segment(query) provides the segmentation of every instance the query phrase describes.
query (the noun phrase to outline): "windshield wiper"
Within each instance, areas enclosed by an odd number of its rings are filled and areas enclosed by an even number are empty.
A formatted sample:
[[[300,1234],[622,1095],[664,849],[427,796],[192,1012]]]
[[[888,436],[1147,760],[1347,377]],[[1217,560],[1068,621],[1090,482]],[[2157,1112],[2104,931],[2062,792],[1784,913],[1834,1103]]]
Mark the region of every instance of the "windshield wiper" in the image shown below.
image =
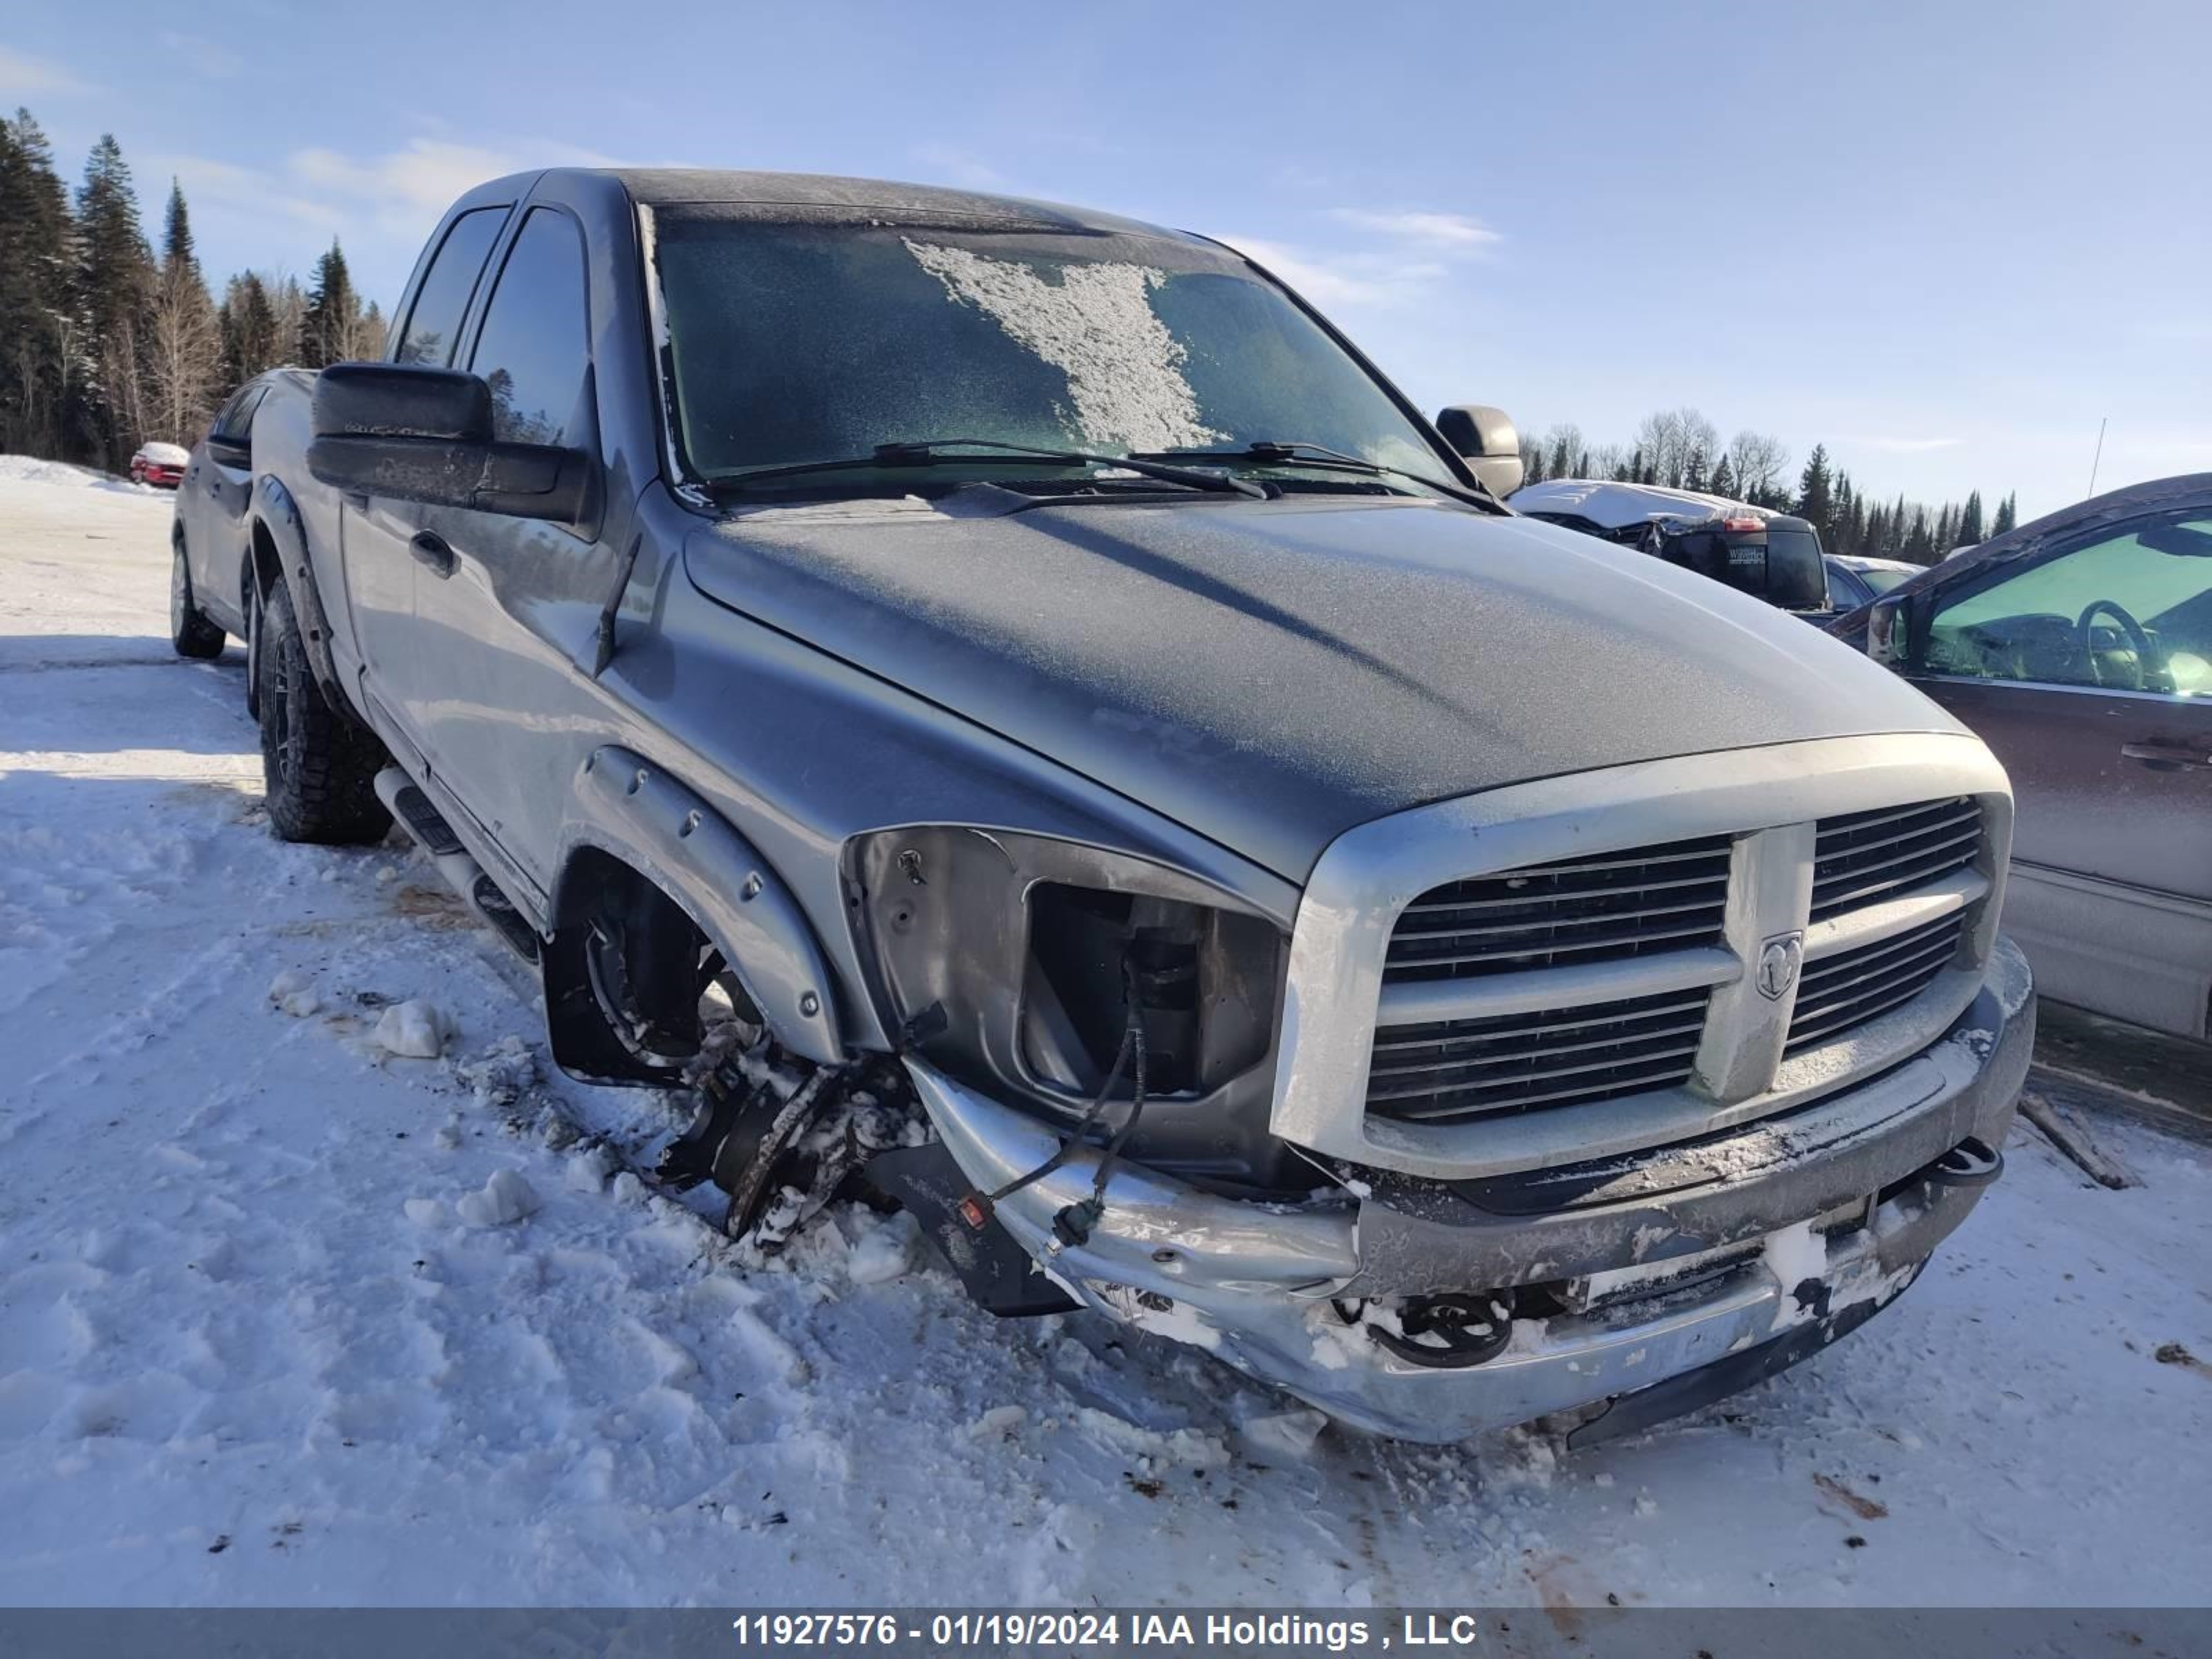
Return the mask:
[[[716,477],[709,482],[718,487],[743,488],[757,481],[832,471],[952,464],[981,458],[966,452],[982,451],[1024,460],[1060,465],[1095,465],[1124,469],[1144,476],[1209,492],[1236,494],[1255,499],[1268,499],[1267,489],[1225,473],[1164,465],[1159,461],[1073,449],[1058,449],[972,438],[951,438],[879,443],[868,456],[833,459],[752,468]]]
[[[1487,507],[1499,507],[1497,498],[1479,483],[1474,487],[1447,482],[1307,441],[1261,440],[1234,452],[1186,448],[1146,453],[1141,459],[1185,460],[1201,458],[1221,460],[1285,463],[1377,476],[1401,477],[1459,499]]]

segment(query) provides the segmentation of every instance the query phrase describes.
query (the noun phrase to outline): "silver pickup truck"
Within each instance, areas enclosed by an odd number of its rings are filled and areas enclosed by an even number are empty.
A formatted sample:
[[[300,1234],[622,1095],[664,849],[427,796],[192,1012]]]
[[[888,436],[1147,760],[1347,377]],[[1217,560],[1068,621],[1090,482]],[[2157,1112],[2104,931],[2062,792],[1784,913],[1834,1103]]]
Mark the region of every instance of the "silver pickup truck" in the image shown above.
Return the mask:
[[[180,651],[247,635],[273,824],[288,839],[374,839],[396,817],[542,976],[552,1054],[578,1077],[698,1091],[696,1126],[667,1149],[662,1177],[725,1188],[732,1231],[771,1243],[837,1191],[906,1204],[980,1303],[1007,1316],[1078,1307],[1197,1346],[1359,1426],[1429,1441],[1552,1414],[1578,1439],[1626,1431],[1753,1382],[1832,1342],[1904,1291],[1995,1176],[2033,1033],[2030,975],[1996,929],[2013,814],[2006,777],[1981,743],[1899,678],[1753,598],[1500,507],[1519,470],[1509,425],[1474,406],[1426,421],[1325,319],[1251,261],[1209,240],[1069,209],[902,185],[755,173],[551,170],[483,185],[438,226],[398,311],[388,362],[264,376],[223,413],[179,499],[174,619]]]

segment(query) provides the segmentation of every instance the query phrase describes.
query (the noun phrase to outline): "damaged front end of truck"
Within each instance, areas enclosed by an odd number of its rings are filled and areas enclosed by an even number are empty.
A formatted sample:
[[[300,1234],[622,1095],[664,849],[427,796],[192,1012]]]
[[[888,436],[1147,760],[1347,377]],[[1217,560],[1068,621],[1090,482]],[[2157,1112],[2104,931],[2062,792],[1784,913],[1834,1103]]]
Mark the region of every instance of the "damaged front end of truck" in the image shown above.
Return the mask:
[[[915,826],[860,836],[847,847],[844,875],[855,935],[929,1138],[878,1131],[863,1161],[868,1185],[908,1207],[977,1303],[1004,1316],[1086,1309],[1212,1354],[1363,1429],[1428,1442],[1564,1413],[1577,1443],[1634,1430],[1771,1375],[1847,1333],[1903,1292],[1994,1178],[2033,1035],[2033,992],[2024,960],[1995,931],[2011,811],[2002,774],[1971,738],[1934,736],[1830,742],[1612,768],[1419,807],[1348,831],[1329,846],[1289,916],[1168,866],[1071,842],[974,826]]]

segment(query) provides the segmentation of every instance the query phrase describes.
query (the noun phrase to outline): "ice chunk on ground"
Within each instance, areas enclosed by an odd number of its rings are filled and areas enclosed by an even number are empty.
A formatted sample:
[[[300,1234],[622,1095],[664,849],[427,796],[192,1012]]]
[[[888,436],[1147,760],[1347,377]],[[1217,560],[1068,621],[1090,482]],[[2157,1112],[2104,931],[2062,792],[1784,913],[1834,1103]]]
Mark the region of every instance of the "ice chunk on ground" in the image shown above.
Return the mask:
[[[1073,1419],[1076,1425],[1107,1444],[1127,1455],[1155,1457],[1170,1463],[1194,1468],[1225,1466],[1231,1459],[1226,1447],[1217,1437],[1188,1427],[1164,1432],[1146,1428],[1099,1409],[1087,1406],[1077,1408]]]
[[[537,1212],[541,1206],[540,1198],[522,1176],[513,1170],[503,1170],[494,1173],[482,1190],[466,1194],[455,1206],[461,1220],[474,1227],[489,1227],[513,1224]]]
[[[321,997],[306,972],[296,969],[288,969],[276,975],[269,987],[268,1000],[281,1011],[295,1018],[310,1018],[322,1007]]]
[[[987,1442],[1011,1437],[1027,1422],[1029,1413],[1025,1408],[1018,1405],[1006,1405],[989,1409],[969,1426],[969,1438]]]
[[[563,1182],[571,1191],[586,1194],[599,1194],[605,1188],[608,1177],[615,1164],[615,1158],[605,1144],[595,1143],[584,1147],[566,1161]]]
[[[1255,1450],[1289,1459],[1304,1459],[1310,1454],[1320,1434],[1328,1427],[1328,1417],[1318,1410],[1301,1409],[1249,1419],[1239,1425],[1239,1436]]]
[[[433,1004],[420,999],[411,999],[385,1007],[371,1036],[375,1044],[393,1056],[434,1060],[441,1054],[447,1030],[443,1015]]]
[[[624,1170],[613,1176],[609,1190],[617,1201],[628,1204],[641,1202],[645,1195],[643,1183],[633,1171]]]
[[[441,1230],[453,1224],[453,1211],[443,1200],[433,1198],[416,1197],[405,1200],[403,1208],[407,1219],[415,1225],[428,1231]]]

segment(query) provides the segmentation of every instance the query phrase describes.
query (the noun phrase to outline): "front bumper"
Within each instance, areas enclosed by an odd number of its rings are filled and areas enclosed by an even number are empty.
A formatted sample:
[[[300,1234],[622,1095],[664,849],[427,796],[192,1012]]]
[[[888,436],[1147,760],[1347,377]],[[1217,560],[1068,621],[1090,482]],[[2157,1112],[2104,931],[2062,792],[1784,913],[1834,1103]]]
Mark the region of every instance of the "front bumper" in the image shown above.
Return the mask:
[[[1981,1195],[1937,1165],[1966,1139],[2002,1146],[2033,1045],[2033,991],[2025,958],[2000,939],[1973,1005],[1933,1045],[1882,1076],[1803,1107],[1692,1142],[1504,1182],[1437,1183],[1383,1176],[1312,1203],[1289,1206],[1222,1196],[1126,1164],[1109,1182],[1104,1217],[1080,1247],[1054,1237],[1054,1216],[1089,1194],[1098,1158],[1090,1149],[998,1205],[997,1221],[1070,1296],[1114,1318],[1189,1342],[1360,1427],[1435,1443],[1620,1398],[1763,1348],[1793,1364],[1898,1296]],[[1504,1351],[1471,1368],[1443,1370],[1400,1358],[1337,1311],[1341,1302],[1587,1281],[1615,1287],[1585,1312],[1516,1321]],[[977,1189],[994,1190],[1045,1162],[1059,1145],[1053,1128],[911,1060],[908,1066],[947,1150]],[[1638,1297],[1620,1278],[1696,1281]],[[1703,1276],[1669,1271],[1722,1261]]]

